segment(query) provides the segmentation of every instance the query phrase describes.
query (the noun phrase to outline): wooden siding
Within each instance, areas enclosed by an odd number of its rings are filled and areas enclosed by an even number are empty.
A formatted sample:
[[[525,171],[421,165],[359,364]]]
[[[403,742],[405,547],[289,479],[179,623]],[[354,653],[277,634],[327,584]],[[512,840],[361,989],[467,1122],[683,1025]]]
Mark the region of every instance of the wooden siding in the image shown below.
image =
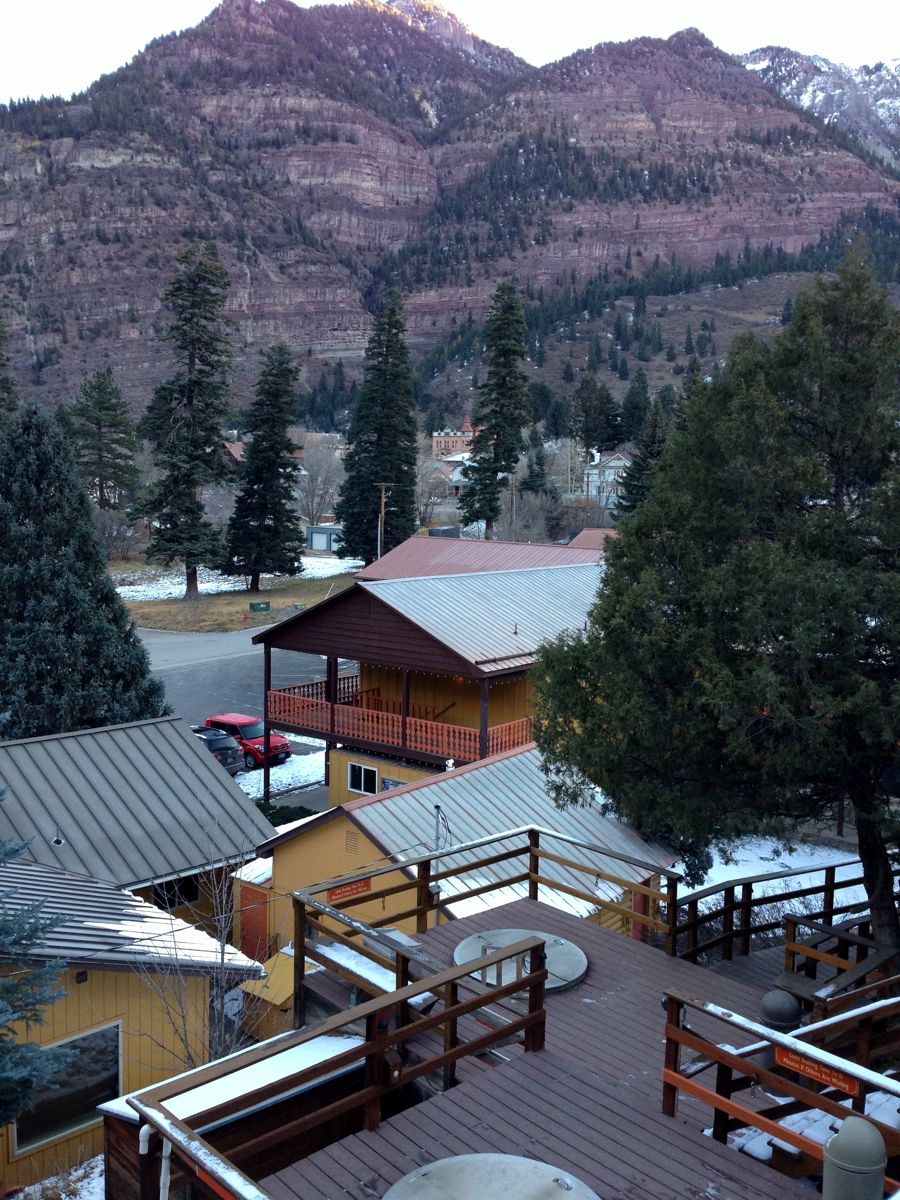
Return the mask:
[[[410,705],[429,709],[434,713],[433,720],[478,729],[480,721],[480,687],[478,681],[463,677],[411,671],[409,679]],[[499,725],[531,715],[531,684],[526,674],[491,680],[488,695],[488,719],[490,725]],[[399,712],[402,701],[402,670],[360,662],[360,689],[363,693],[377,688],[381,699],[391,702],[393,711]]]
[[[332,806],[338,806],[361,797],[359,792],[350,792],[348,784],[348,763],[358,763],[376,771],[378,793],[385,789],[385,780],[397,780],[405,784],[430,778],[436,773],[434,769],[411,766],[381,757],[348,750],[331,750],[329,756],[329,801]],[[319,878],[330,878],[333,872],[322,870]]]
[[[60,983],[67,995],[45,1010],[45,1024],[28,1028],[27,1040],[46,1046],[119,1022],[121,1026],[120,1080],[122,1093],[144,1088],[184,1069],[182,1050],[164,1004],[140,972],[90,970],[86,981],[79,984],[73,971],[64,972]],[[19,1187],[34,1183],[103,1151],[103,1124],[99,1117],[90,1126],[17,1156],[14,1152],[13,1126],[0,1129],[0,1178],[6,1187]],[[208,1003],[208,981],[202,977],[182,977],[178,982],[188,993],[188,1011],[205,1014]],[[197,1063],[207,1059],[197,1035],[192,1049]]]
[[[373,661],[387,665],[479,677],[481,672],[421,629],[360,588],[354,587],[334,599],[314,608],[281,628],[277,627],[261,639],[274,648],[352,659]]]

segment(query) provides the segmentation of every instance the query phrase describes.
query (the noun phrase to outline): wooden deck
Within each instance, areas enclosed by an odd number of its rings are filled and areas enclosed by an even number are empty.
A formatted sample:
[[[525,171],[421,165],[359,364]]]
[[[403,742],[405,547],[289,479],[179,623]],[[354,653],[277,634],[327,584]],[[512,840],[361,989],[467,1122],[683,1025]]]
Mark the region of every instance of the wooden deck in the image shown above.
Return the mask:
[[[278,1200],[372,1200],[411,1169],[449,1155],[488,1151],[518,1154],[545,1160],[579,1177],[607,1200],[785,1200],[809,1195],[809,1188],[705,1137],[702,1128],[711,1124],[711,1113],[685,1104],[674,1121],[661,1114],[664,1015],[659,1002],[666,986],[679,987],[753,1017],[765,988],[712,973],[533,901],[523,900],[444,925],[419,936],[431,956],[450,963],[454,944],[477,929],[519,927],[571,938],[586,952],[590,965],[586,980],[567,992],[547,995],[547,1047],[466,1079],[455,1088],[383,1122],[377,1130],[353,1135],[260,1182]]]
[[[748,955],[718,962],[706,969],[717,976],[742,983],[757,990],[761,996],[774,986],[774,981],[784,969],[784,946],[778,945],[755,951]]]

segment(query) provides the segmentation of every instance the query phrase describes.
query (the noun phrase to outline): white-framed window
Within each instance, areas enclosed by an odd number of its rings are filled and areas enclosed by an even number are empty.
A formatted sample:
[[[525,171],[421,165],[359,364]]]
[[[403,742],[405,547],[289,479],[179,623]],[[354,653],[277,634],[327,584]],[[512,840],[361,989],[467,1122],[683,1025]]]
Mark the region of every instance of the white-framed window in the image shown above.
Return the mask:
[[[348,791],[364,794],[375,794],[378,790],[378,776],[375,768],[352,762],[348,764]]]
[[[122,1095],[121,1064],[121,1023],[116,1022],[54,1043],[52,1048],[63,1048],[67,1053],[67,1060],[50,1086],[36,1089],[30,1108],[20,1115],[14,1126],[15,1155],[27,1153],[42,1145],[56,1141],[98,1121],[97,1106]]]

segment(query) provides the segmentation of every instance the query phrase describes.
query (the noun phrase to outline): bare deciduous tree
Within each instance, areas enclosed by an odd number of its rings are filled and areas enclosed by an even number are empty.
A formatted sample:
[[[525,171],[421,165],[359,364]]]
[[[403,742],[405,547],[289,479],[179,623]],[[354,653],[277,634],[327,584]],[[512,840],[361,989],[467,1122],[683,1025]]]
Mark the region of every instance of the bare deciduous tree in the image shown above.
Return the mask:
[[[297,481],[296,487],[298,510],[302,518],[310,525],[319,525],[325,516],[332,513],[344,475],[344,469],[340,453],[334,443],[309,434],[304,445],[303,466],[304,472]]]

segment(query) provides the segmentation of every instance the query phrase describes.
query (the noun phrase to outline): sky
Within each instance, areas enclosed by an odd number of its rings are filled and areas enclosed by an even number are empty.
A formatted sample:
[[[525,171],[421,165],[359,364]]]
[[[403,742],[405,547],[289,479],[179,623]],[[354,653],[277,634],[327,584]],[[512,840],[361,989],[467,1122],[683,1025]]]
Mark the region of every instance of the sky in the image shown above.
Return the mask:
[[[689,25],[699,28],[722,49],[736,54],[774,43],[855,66],[900,57],[900,3],[866,4],[856,18],[846,4],[823,0],[816,4],[789,4],[782,0],[756,0],[747,6],[715,0],[648,0],[604,5],[581,0],[444,0],[445,6],[482,38],[508,48],[537,66],[601,41],[620,41],[639,36],[665,37]],[[196,24],[216,6],[209,0],[7,0],[0,43],[0,100],[78,92],[102,75],[126,63],[154,37]]]

